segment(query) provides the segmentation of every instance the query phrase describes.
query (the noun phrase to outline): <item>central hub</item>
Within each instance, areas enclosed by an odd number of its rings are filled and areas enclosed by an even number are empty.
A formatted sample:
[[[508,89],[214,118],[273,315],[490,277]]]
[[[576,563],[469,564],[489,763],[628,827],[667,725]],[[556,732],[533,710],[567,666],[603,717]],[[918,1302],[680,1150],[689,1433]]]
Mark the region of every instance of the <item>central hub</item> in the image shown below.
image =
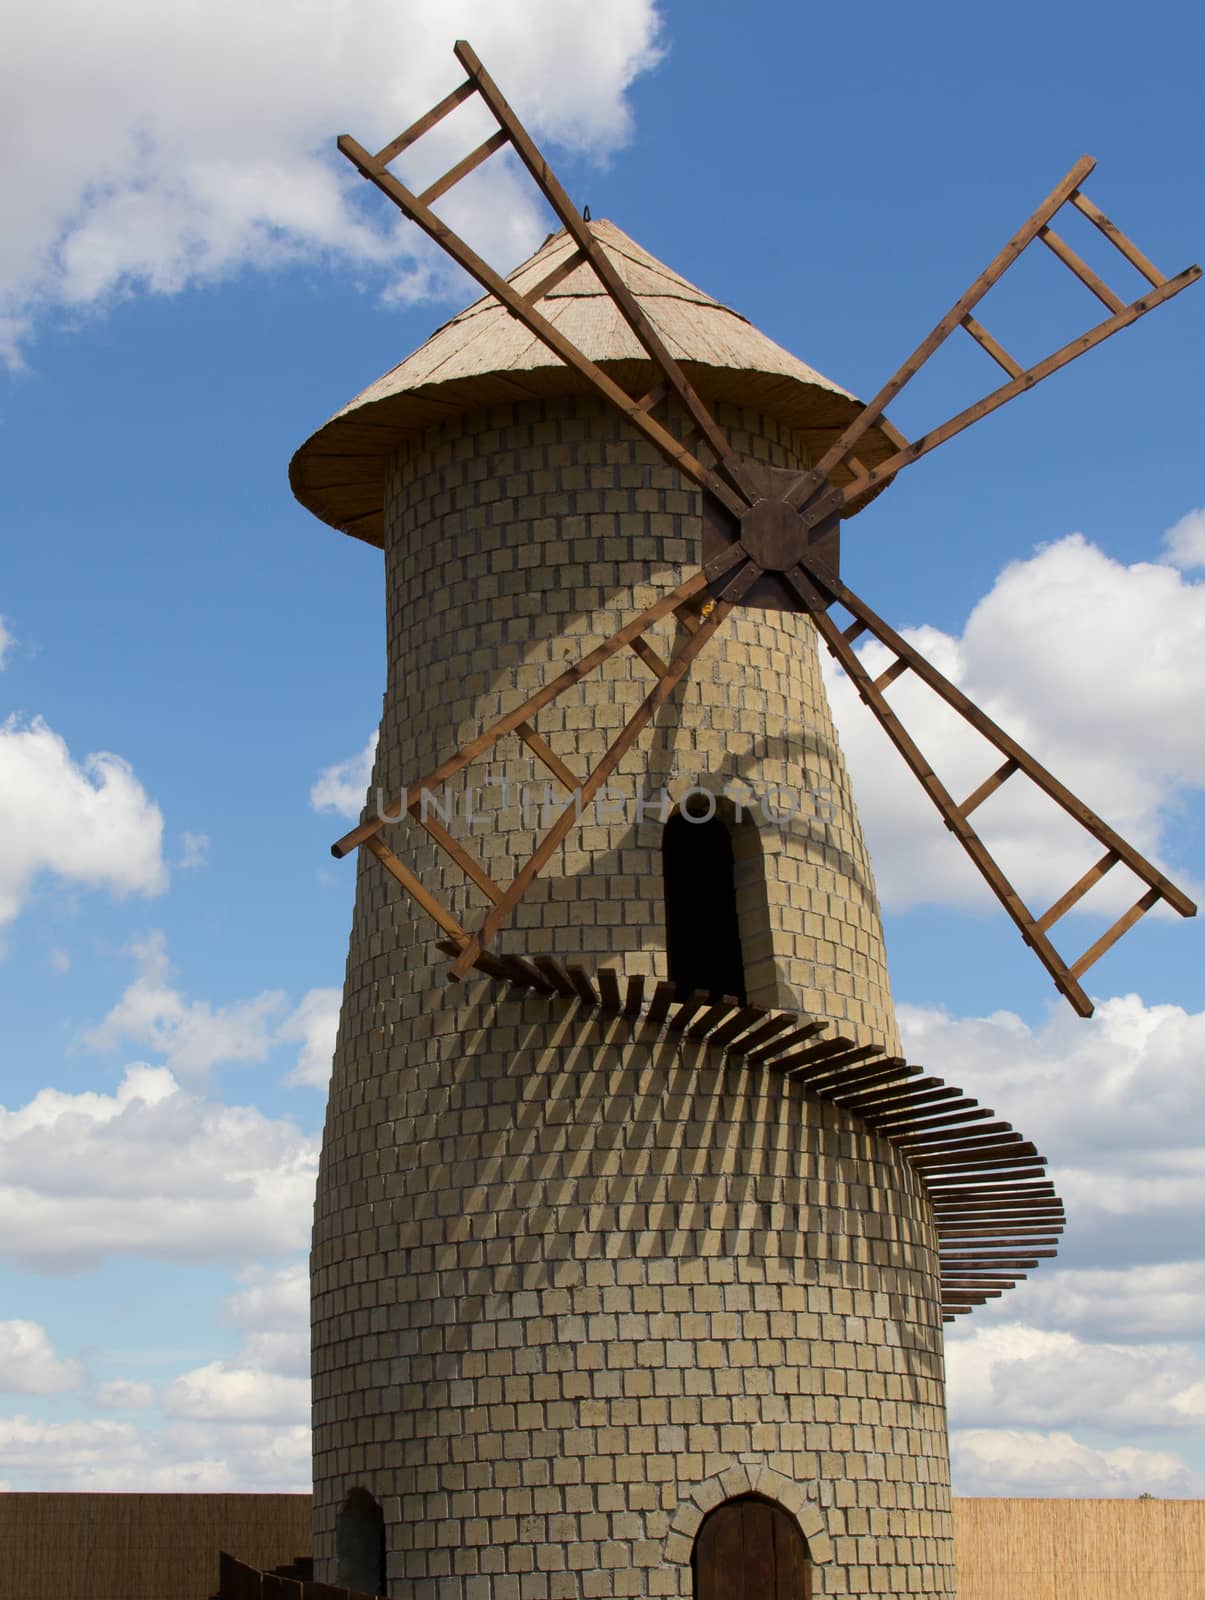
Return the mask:
[[[783,500],[761,499],[751,506],[740,519],[740,543],[751,559],[764,570],[770,572],[785,572],[797,564],[807,544],[807,538],[797,509]]]

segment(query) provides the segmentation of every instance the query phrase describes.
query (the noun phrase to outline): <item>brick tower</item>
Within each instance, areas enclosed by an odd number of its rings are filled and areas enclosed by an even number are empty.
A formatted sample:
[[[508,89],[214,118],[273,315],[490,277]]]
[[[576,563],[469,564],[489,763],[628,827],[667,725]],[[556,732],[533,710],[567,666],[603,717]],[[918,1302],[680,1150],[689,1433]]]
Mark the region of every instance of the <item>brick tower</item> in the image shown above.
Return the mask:
[[[583,1600],[590,1596],[706,1595],[712,1548],[732,1540],[779,1564],[770,1594],[953,1596],[938,1223],[918,1170],[868,1117],[773,1066],[774,1046],[739,1037],[741,1014],[826,1024],[869,1056],[898,1050],[873,881],[819,672],[814,627],[801,613],[737,609],[622,763],[609,789],[525,898],[496,948],[528,959],[556,956],[625,986],[610,1008],[561,983],[508,985],[477,973],[450,985],[434,929],[370,852],[363,850],[318,1187],[312,1259],[315,1539],[318,1578],[414,1600]],[[702,497],[494,304],[476,303],[319,430],[293,461],[294,491],[319,517],[385,550],[388,674],[373,787],[390,796],[672,586],[698,551]],[[857,403],[603,222],[592,231],[746,458],[772,468],[805,467]],[[446,787],[441,813],[495,880],[506,882],[534,847],[549,773],[514,739]],[[649,690],[649,662],[625,649],[540,718],[540,734],[570,766],[605,750]],[[579,267],[549,291],[544,310],[635,394],[655,375],[588,270]],[[731,1027],[682,1005],[698,956],[692,925],[729,928],[724,991],[745,1004]],[[384,835],[464,918],[486,902],[423,831],[400,823]],[[530,289],[572,253],[559,234],[509,280]],[[670,613],[649,638],[667,659],[685,623]]]

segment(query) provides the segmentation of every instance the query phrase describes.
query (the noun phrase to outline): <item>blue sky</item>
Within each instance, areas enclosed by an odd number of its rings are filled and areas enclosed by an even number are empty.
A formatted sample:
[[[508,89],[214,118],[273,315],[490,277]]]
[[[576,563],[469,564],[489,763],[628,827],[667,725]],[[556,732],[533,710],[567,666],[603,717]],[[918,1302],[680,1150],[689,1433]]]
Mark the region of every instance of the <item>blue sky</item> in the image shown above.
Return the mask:
[[[353,871],[326,854],[343,817],[313,801],[354,789],[384,682],[381,557],[317,523],[290,499],[286,463],[307,434],[468,298],[333,152],[337,132],[383,141],[457,81],[450,42],[465,33],[544,143],[572,194],[813,365],[865,396],[875,389],[1079,154],[1100,161],[1086,189],[1170,274],[1201,255],[1201,14],[1167,7],[1143,30],[1119,6],[862,8],[553,0],[485,4],[262,4],[252,19],[224,0],[199,11],[116,0],[103,16],[59,0],[7,15],[3,107],[13,186],[0,264],[0,441],[4,494],[0,901],[5,1028],[0,1155],[0,1480],[15,1488],[305,1488],[307,1480],[304,1254],[325,1068],[349,928]],[[1085,1024],[1065,1010],[1003,916],[984,906],[894,756],[832,686],[884,899],[893,982],[911,1052],[998,1107],[1046,1149],[1072,1217],[1060,1264],[957,1329],[949,1343],[955,1484],[964,1493],[1205,1494],[1205,1257],[1202,1253],[1202,924],[1150,918],[1090,974],[1098,1015]],[[1205,291],[1197,287],[910,471],[846,532],[844,569],[851,584],[1189,887],[1205,882],[1203,682],[1205,523],[1199,400]],[[1095,320],[1096,305],[1051,259],[1026,260],[980,317],[1017,356],[1035,359]],[[468,195],[465,226],[504,270],[541,240],[546,223],[506,173]],[[992,372],[967,341],[892,412],[911,435],[973,398]],[[1070,858],[1046,820],[1018,814],[1009,825],[1036,900]],[[957,767],[961,754],[919,701],[908,712]],[[1112,263],[1066,226],[1101,271]]]

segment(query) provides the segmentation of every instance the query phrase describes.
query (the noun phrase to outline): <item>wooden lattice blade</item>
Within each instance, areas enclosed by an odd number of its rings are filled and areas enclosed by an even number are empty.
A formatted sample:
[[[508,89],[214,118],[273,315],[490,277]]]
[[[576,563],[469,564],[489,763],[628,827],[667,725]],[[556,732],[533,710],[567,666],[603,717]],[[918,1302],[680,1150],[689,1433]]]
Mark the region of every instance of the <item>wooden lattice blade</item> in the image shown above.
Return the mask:
[[[646,608],[595,649],[583,655],[521,705],[499,719],[411,785],[406,794],[397,794],[375,815],[366,818],[331,846],[331,854],[339,860],[380,830],[388,820],[398,818],[409,805],[408,791],[432,790],[488,750],[501,738],[512,732],[521,733],[544,708],[599,667],[614,654],[643,635],[654,623],[683,607],[706,588],[709,580],[701,573],[696,574]]]
[[[1078,980],[1142,915],[1161,900],[1184,916],[1194,916],[1197,908],[1191,899],[1059,780],[842,583],[833,582],[830,595],[855,617],[855,624],[843,631],[828,612],[814,610],[815,585],[799,570],[797,587],[830,651],[846,673],[859,696],[884,729],[959,842],[1068,1001],[1083,1016],[1091,1015],[1094,1006]],[[1018,775],[1035,785],[1105,849],[1105,856],[1038,917],[1033,914],[968,818],[1001,785]],[[960,803],[954,799],[888,701],[884,692],[897,677],[910,670],[1005,758],[1001,766]],[[1145,887],[1140,899],[1075,961],[1063,959],[1047,932],[1112,866],[1122,862]],[[895,660],[879,677],[872,677],[853,648],[853,639],[867,631],[891,652]]]
[[[583,807],[589,805],[653,716],[667,700],[696,657],[703,651],[732,607],[723,601],[711,604],[696,630],[685,639],[654,687],[577,791],[575,808],[564,809],[498,903],[490,909],[477,932],[452,965],[451,976],[462,979],[471,969],[478,955],[504,923],[574,826],[580,823]]]
[[[700,604],[708,579],[698,573],[642,611],[600,645],[585,654],[535,694],[465,744],[391,802],[363,820],[331,848],[338,858],[360,845],[370,851],[424,913],[431,917],[461,953],[452,974],[459,978],[477,962],[490,939],[510,915],[653,716],[668,699],[732,607],[723,601]],[[433,793],[437,786],[489,752],[507,734],[514,734],[569,791],[569,802],[509,886],[502,888],[438,819]],[[655,685],[593,770],[580,780],[531,725],[540,711],[583,680],[626,646],[634,649],[654,674]],[[408,817],[425,830],[434,844],[490,902],[490,910],[476,934],[470,934],[451,911],[380,837],[382,828]],[[667,662],[643,641],[645,633],[659,621],[675,613],[687,636]],[[734,553],[727,565],[740,560]]]
[[[1202,269],[1194,264],[1172,278],[1165,278],[1128,237],[1083,194],[1079,186],[1096,167],[1092,158],[1084,157],[1070,170],[814,466],[800,477],[790,500],[802,508],[831,485],[833,472],[842,466],[854,468],[854,478],[840,489],[841,504],[847,507],[921,457],[1040,382],[1198,280]],[[1038,363],[1023,368],[971,314],[983,298],[1034,241],[1041,241],[1112,314]],[[1010,376],[1008,381],[910,443],[900,440],[896,453],[867,471],[852,453],[870,427],[882,424],[884,412],[959,326]],[[1130,304],[1125,304],[1050,227],[1053,218],[1068,203],[1080,211],[1127,262],[1145,277],[1152,288]]]

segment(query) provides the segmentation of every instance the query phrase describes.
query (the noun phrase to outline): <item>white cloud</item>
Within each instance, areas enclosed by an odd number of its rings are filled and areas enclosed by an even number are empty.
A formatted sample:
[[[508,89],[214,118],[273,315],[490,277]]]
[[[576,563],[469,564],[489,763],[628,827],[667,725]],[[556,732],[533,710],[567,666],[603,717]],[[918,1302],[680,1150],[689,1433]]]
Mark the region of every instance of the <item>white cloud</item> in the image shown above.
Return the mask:
[[[1059,1268],[1042,1271],[1007,1296],[1007,1312],[1032,1324],[1107,1339],[1192,1339],[1205,1341],[1205,1260],[1184,1261],[1114,1268]],[[997,1308],[989,1307],[977,1314],[980,1319],[992,1318]]]
[[[970,1429],[951,1432],[951,1466],[955,1495],[1049,1497],[1133,1497],[1146,1491],[1160,1497],[1199,1497],[1205,1494],[1205,1478],[1174,1452],[1129,1447],[1097,1448],[1080,1442],[1067,1433],[1004,1429]]]
[[[0,1419],[0,1465],[12,1486],[75,1492],[305,1492],[310,1488],[310,1427],[220,1426],[185,1422],[157,1433],[128,1422],[103,1419],[56,1422],[18,1416]]]
[[[1120,1431],[1200,1427],[1205,1420],[1205,1358],[1187,1345],[1090,1343],[1067,1332],[1039,1329],[1016,1323],[981,1327],[946,1346],[951,1421],[956,1424],[983,1422],[1050,1427],[1088,1425]]]
[[[295,1064],[282,1081],[290,1085],[306,1085],[325,1090],[329,1082],[340,1013],[340,991],[332,986],[310,990],[294,1011],[282,1022],[277,1031],[277,1038],[283,1041],[299,1041],[302,1046]]]
[[[154,1388],[149,1384],[135,1380],[115,1379],[98,1385],[92,1396],[94,1404],[101,1409],[112,1410],[146,1410],[154,1403]]]
[[[56,1353],[49,1337],[39,1324],[26,1320],[0,1321],[0,1392],[35,1394],[46,1394],[78,1389],[84,1380],[83,1368],[77,1361],[61,1359]]]
[[[357,819],[364,805],[371,777],[378,736],[375,731],[363,750],[355,755],[324,769],[310,789],[310,804],[317,812],[332,812],[350,819]]]
[[[174,864],[178,869],[185,870],[195,869],[205,865],[210,841],[207,835],[185,831],[181,836],[180,857]]]
[[[947,1073],[1033,1132],[1061,1162],[1092,1165],[1143,1156],[1186,1154],[1189,1167],[1196,1151],[1205,1144],[1205,1080],[1198,1067],[1205,1054],[1205,1011],[1191,1012],[1172,1004],[1148,1004],[1135,993],[1100,999],[1093,1017],[1083,1020],[1055,1002],[1042,1023],[1032,1027],[1010,1012],[959,1020],[938,1009],[900,1004],[897,1017],[908,1049],[933,1070]]]
[[[1168,560],[1175,566],[1182,569],[1191,569],[1205,567],[1205,508],[1194,508],[1167,531],[1164,537],[1164,549]]]
[[[244,1332],[244,1341],[232,1361],[216,1360],[182,1374],[164,1388],[159,1398],[160,1410],[168,1417],[227,1424],[270,1423],[301,1426],[308,1422],[310,1401],[309,1324],[309,1286],[307,1262],[301,1260],[266,1276],[260,1268],[246,1287],[227,1300],[224,1314]]]
[[[117,0],[102,9],[78,0],[51,0],[22,11],[8,25],[0,88],[0,142],[18,154],[7,173],[6,226],[0,245],[0,344],[13,353],[41,309],[89,306],[136,286],[167,294],[245,268],[332,257],[355,268],[382,268],[399,299],[430,291],[433,253],[400,233],[384,200],[364,208],[361,181],[333,152],[334,135],[349,130],[370,148],[385,143],[461,79],[450,45],[457,35],[468,36],[534,132],[599,157],[628,137],[626,88],[657,59],[654,0],[448,0],[265,0],[253,7],[217,0],[204,7],[165,7],[150,0]],[[542,236],[544,222],[513,162],[501,154],[453,195],[447,214],[503,267],[509,267]],[[421,186],[481,141],[481,119],[465,106],[424,140],[421,169],[400,168]],[[49,165],[31,154],[51,147],[57,156]]]
[[[86,1032],[85,1041],[98,1050],[114,1049],[129,1041],[162,1055],[165,1067],[184,1079],[199,1080],[218,1062],[262,1061],[273,1047],[273,1021],[287,1001],[282,991],[264,991],[251,1000],[222,1007],[189,1000],[168,982],[172,972],[162,931],[155,931],[130,945],[138,969],[136,977],[101,1023]]]
[[[0,615],[0,670],[6,665],[6,658],[15,641],[4,617]]]
[[[111,1256],[127,1255],[179,1262],[236,1261],[294,1252],[306,1246],[317,1166],[317,1142],[286,1121],[271,1120],[255,1109],[208,1102],[185,1092],[166,1069],[130,1066],[114,1095],[44,1089],[19,1110],[0,1110],[0,1256],[26,1270],[62,1273],[90,1267]]]
[[[905,637],[1081,798],[1160,866],[1169,839],[1168,820],[1185,791],[1205,785],[1205,720],[1200,715],[1205,654],[1205,582],[1192,582],[1170,564],[1116,562],[1080,534],[1072,534],[1005,568],[957,638],[928,627],[901,629]],[[829,686],[884,905],[896,908],[937,901],[965,906],[992,904],[988,890],[851,686],[825,663]],[[974,812],[975,825],[1034,911],[1042,911],[1100,855],[1102,849],[1027,781],[1017,776]],[[1000,764],[1000,756],[909,673],[889,690],[890,702],[957,801]],[[1138,898],[1134,878],[1119,866],[1080,905],[1085,912],[1114,911]],[[874,673],[889,662],[884,648],[872,642],[860,654]],[[1186,550],[1192,539],[1173,530],[1167,538]]]
[[[310,1386],[308,1379],[279,1376],[257,1368],[241,1367],[217,1360],[183,1375],[167,1386],[159,1401],[165,1415],[200,1421],[304,1423],[309,1417]]]
[[[109,889],[114,894],[158,895],[168,884],[162,853],[163,818],[125,761],[112,753],[94,753],[75,763],[64,741],[38,717],[26,724],[13,717],[0,725],[0,926],[16,917],[37,876],[46,871],[69,883]]]
[[[308,1490],[310,1474],[308,1272],[304,1258],[272,1271],[261,1264],[245,1269],[244,1286],[226,1299],[222,1313],[244,1333],[234,1358],[208,1362],[157,1388],[136,1379],[119,1378],[97,1385],[85,1399],[100,1412],[140,1412],[138,1420],[99,1418],[62,1423],[21,1416],[0,1419],[0,1467],[10,1488],[88,1491],[235,1492]],[[26,1384],[8,1383],[8,1387],[48,1393],[55,1359],[46,1342],[25,1338],[19,1348],[36,1352],[37,1364],[25,1359]],[[0,1358],[4,1349],[4,1325],[0,1323]]]
[[[308,1262],[302,1260],[282,1269],[267,1278],[261,1276],[226,1302],[225,1311],[228,1318],[245,1333],[237,1359],[239,1366],[258,1369],[285,1377],[309,1379],[310,1370],[310,1319]]]

